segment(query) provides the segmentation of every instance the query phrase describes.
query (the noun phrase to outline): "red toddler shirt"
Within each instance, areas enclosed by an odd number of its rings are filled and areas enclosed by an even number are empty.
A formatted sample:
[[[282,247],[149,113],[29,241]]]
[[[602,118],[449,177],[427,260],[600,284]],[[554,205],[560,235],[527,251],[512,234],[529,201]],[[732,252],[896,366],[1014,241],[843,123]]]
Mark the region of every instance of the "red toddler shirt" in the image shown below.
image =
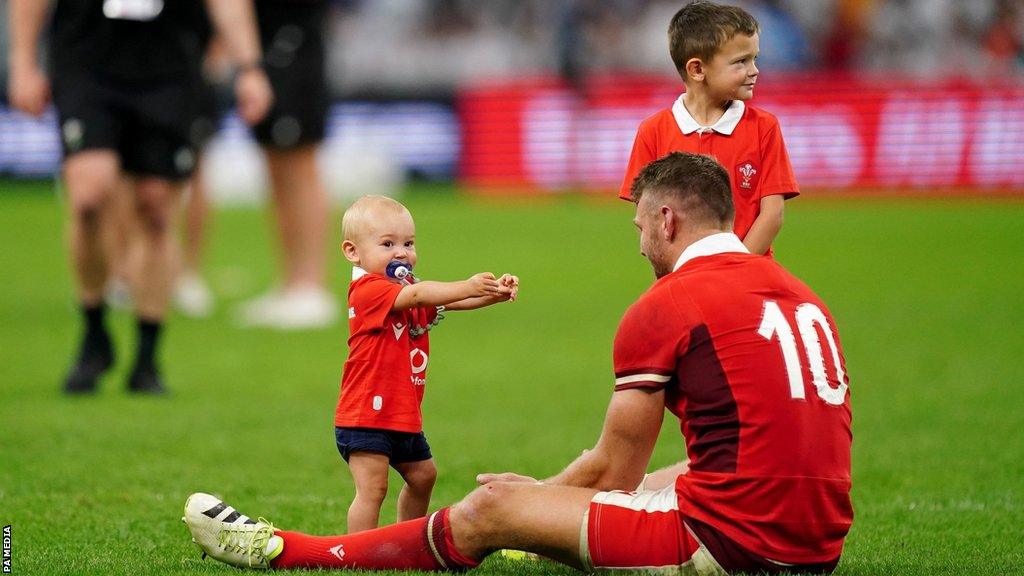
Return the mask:
[[[414,433],[422,432],[422,416],[420,408],[424,393],[429,352],[429,332],[413,338],[410,332],[430,325],[437,316],[436,308],[417,308],[395,311],[392,307],[402,287],[383,276],[355,268],[348,294],[350,334],[348,341],[349,355],[344,367],[335,419],[335,426],[369,428]]]

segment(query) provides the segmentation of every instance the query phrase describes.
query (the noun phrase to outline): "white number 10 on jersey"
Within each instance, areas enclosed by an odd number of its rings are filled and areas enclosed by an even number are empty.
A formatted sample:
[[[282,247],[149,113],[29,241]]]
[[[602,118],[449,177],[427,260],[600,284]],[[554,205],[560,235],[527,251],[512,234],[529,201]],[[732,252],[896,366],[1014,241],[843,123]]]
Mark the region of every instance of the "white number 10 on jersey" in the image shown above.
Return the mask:
[[[803,303],[796,308],[795,313],[796,324],[800,333],[815,388],[819,397],[830,405],[841,405],[845,398],[848,387],[836,343],[828,320],[820,308],[810,303]],[[776,302],[769,300],[764,303],[761,323],[757,333],[769,341],[777,336],[782,351],[789,382],[791,397],[795,399],[802,399],[806,398],[802,367],[795,336],[791,325]],[[836,372],[835,376],[838,385],[835,389],[829,385],[827,376],[822,347],[817,328],[820,328],[828,344]]]

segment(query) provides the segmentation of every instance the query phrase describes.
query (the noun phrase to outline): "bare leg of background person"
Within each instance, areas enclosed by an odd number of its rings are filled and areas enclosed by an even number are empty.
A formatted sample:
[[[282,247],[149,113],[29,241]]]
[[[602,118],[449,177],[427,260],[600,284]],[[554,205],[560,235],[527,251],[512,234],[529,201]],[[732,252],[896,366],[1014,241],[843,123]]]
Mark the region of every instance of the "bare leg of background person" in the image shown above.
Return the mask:
[[[162,326],[167,313],[173,284],[178,268],[178,246],[174,231],[181,189],[179,184],[161,178],[143,177],[136,180],[135,215],[138,222],[138,242],[134,245],[138,255],[133,259],[132,285],[138,328],[138,351],[135,364],[129,379],[129,390],[136,392],[160,393],[164,391],[156,361],[156,351]]]
[[[315,154],[315,146],[305,146],[294,150],[266,150],[276,216],[276,222],[283,252],[283,286],[286,291],[295,289],[312,288],[323,289],[325,279],[325,267],[330,207],[326,192],[321,182]]]
[[[110,150],[86,150],[69,156],[64,162],[64,175],[68,197],[69,217],[67,236],[70,259],[76,282],[76,289],[85,324],[85,328],[77,360],[66,378],[64,390],[69,393],[92,392],[100,375],[113,364],[113,350],[109,336],[104,324],[105,306],[103,300],[104,288],[108,275],[104,229],[110,216],[111,200],[118,182],[120,164],[116,153]]]
[[[271,182],[274,215],[281,248],[282,285],[280,293],[260,299],[246,306],[243,312],[243,320],[250,324],[299,329],[325,326],[333,323],[337,315],[337,306],[325,285],[327,240],[330,218],[330,204],[317,167],[315,146],[310,145],[292,150],[265,149]]]
[[[209,206],[207,192],[202,176],[202,162],[197,168],[190,182],[190,191],[185,210],[185,223],[183,239],[183,272],[198,274],[201,268],[202,257],[206,242],[206,229],[209,213]]]
[[[201,273],[203,255],[205,251],[210,209],[208,193],[204,180],[203,168],[204,164],[201,159],[189,182],[189,191],[185,203],[182,233],[182,266],[176,282],[174,298],[177,308],[186,315],[192,317],[206,317],[212,312],[213,301],[212,295]]]
[[[126,309],[131,307],[131,291],[129,283],[130,268],[129,261],[131,246],[135,240],[134,197],[134,181],[129,177],[121,176],[109,204],[109,216],[105,221],[103,227],[108,267],[108,276],[104,290],[104,299],[109,307]]]

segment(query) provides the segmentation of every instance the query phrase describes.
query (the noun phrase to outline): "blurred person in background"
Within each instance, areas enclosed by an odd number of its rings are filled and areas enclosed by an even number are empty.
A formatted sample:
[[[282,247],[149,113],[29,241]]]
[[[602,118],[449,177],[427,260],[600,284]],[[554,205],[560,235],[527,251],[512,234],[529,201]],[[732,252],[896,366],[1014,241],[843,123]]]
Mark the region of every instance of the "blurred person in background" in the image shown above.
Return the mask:
[[[182,253],[181,264],[176,279],[173,298],[175,306],[182,314],[194,318],[202,318],[210,315],[214,307],[214,296],[202,274],[202,265],[207,243],[210,214],[210,195],[205,179],[205,149],[211,138],[217,133],[222,117],[230,107],[224,94],[230,86],[233,72],[233,65],[224,42],[214,37],[212,29],[207,32],[208,38],[202,68],[201,88],[197,98],[199,118],[193,131],[198,150],[196,167],[189,181],[180,231]]]
[[[984,33],[984,44],[986,51],[992,62],[992,68],[994,72],[1007,72],[1024,68],[1024,3],[1019,0],[999,0],[987,28]]]
[[[100,376],[114,364],[113,344],[105,325],[104,287],[109,275],[104,225],[110,218],[111,201],[125,177],[131,183],[133,227],[139,236],[127,258],[138,334],[136,359],[126,385],[131,392],[162,393],[165,389],[155,357],[169,302],[177,263],[173,227],[182,185],[194,169],[196,148],[190,132],[197,117],[195,107],[202,43],[197,32],[202,15],[200,0],[164,2],[148,0],[58,0],[51,21],[49,41],[50,75],[44,73],[37,59],[38,42],[50,9],[50,1],[10,0],[9,7],[11,34],[9,93],[12,107],[37,117],[46,110],[52,93],[59,116],[64,153],[63,174],[69,201],[68,242],[79,304],[85,327],[77,356],[64,382],[65,393],[93,393]],[[273,97],[262,67],[250,0],[206,0],[214,27],[227,43],[239,68],[235,84],[241,116],[252,123],[263,117]]]
[[[822,39],[819,54],[819,60],[835,70],[849,71],[855,68],[866,37],[868,33],[868,25],[874,0],[838,0],[835,10],[828,22],[828,32]]]
[[[317,328],[334,324],[338,314],[336,302],[326,287],[326,265],[330,204],[318,170],[316,154],[319,143],[323,140],[329,102],[324,70],[324,33],[328,4],[326,0],[255,0],[256,14],[264,56],[264,65],[275,94],[275,102],[268,115],[254,129],[255,136],[265,154],[269,171],[273,210],[280,247],[280,286],[240,307],[239,316],[242,324],[283,329]]]
[[[222,43],[212,37],[212,31],[207,18],[199,18],[197,23],[198,37],[205,48],[200,85],[195,97],[198,117],[193,123],[190,134],[196,149],[196,166],[186,186],[182,211],[182,221],[178,224],[181,256],[175,280],[172,300],[176,309],[189,318],[205,318],[213,312],[214,298],[202,274],[202,262],[205,251],[210,217],[210,200],[204,176],[204,149],[216,132],[222,115],[229,109],[221,94],[224,88],[230,89],[234,68]],[[108,239],[107,258],[109,275],[105,290],[105,301],[111,308],[128,309],[132,307],[129,258],[132,244],[140,239],[134,228],[132,187],[131,178],[122,178],[123,191],[115,194],[112,200],[111,217],[103,224]]]
[[[783,0],[759,0],[745,3],[745,7],[760,24],[760,47],[763,55],[759,59],[759,66],[776,71],[788,71],[806,68],[810,60],[809,48],[806,34],[791,12],[787,9]]]

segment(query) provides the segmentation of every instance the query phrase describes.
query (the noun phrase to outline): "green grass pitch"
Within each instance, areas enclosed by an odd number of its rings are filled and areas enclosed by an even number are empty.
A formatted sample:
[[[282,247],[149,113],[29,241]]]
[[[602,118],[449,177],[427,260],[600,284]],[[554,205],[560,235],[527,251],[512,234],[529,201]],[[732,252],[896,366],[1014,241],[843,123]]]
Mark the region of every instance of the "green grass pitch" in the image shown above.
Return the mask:
[[[11,524],[13,574],[231,574],[231,568],[200,559],[179,519],[184,499],[192,490],[212,491],[247,514],[266,516],[279,526],[316,533],[340,533],[354,488],[334,447],[332,421],[347,332],[345,326],[302,334],[238,329],[231,322],[230,306],[261,291],[272,277],[272,245],[262,211],[235,209],[216,213],[207,270],[221,306],[211,320],[171,319],[161,359],[172,394],[166,398],[133,398],[123,392],[134,336],[130,316],[120,311],[110,317],[120,359],[96,397],[65,398],[58,389],[79,331],[62,237],[62,206],[46,185],[0,182],[0,524]],[[854,403],[854,501],[857,515],[838,574],[1021,574],[1024,570],[1024,359],[1024,204],[1019,201],[820,199],[806,196],[788,205],[786,225],[776,246],[778,259],[811,285],[829,304],[841,329]],[[431,508],[451,503],[473,487],[476,472],[514,470],[542,476],[554,473],[596,439],[611,390],[611,342],[621,312],[652,282],[626,204],[577,196],[522,201],[471,199],[442,188],[416,188],[404,197],[418,223],[419,271],[427,278],[460,279],[478,271],[515,272],[522,278],[521,301],[475,312],[453,313],[434,333],[424,424],[441,472]],[[494,558],[483,565],[481,574],[573,573],[553,565],[517,564]],[[652,464],[665,465],[683,455],[681,439],[668,418]],[[331,284],[343,300],[350,269],[335,249]],[[381,520],[394,521],[394,483]]]

